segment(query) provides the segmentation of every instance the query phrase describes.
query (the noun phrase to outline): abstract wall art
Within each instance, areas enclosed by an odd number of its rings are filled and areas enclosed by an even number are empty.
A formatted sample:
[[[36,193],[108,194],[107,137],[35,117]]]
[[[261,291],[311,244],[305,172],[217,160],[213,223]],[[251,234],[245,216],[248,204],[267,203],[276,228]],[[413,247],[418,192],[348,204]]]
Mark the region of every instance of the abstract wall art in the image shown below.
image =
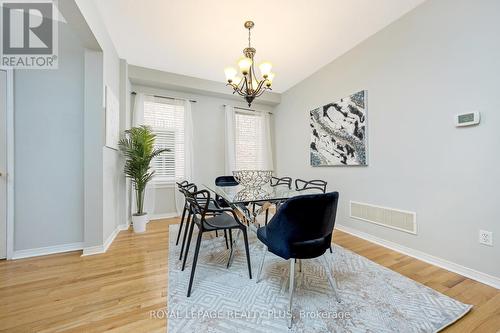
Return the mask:
[[[311,142],[310,147],[310,162],[312,166],[364,166],[368,165],[367,156],[367,92],[363,90],[341,99],[340,100],[310,111]]]
[[[119,122],[120,118],[119,112],[119,100],[109,87],[105,85],[105,145],[109,148],[113,149],[118,150],[118,144],[120,132]]]

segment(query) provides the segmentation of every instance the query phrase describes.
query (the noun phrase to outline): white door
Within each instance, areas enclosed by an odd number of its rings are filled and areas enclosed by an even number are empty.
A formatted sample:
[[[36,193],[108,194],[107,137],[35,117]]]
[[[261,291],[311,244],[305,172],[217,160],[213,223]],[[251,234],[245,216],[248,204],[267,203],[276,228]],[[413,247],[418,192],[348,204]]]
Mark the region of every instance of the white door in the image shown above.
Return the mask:
[[[7,180],[6,176],[7,164],[7,145],[6,124],[7,102],[7,75],[6,71],[0,70],[0,259],[5,258],[6,256],[6,240],[7,202]]]

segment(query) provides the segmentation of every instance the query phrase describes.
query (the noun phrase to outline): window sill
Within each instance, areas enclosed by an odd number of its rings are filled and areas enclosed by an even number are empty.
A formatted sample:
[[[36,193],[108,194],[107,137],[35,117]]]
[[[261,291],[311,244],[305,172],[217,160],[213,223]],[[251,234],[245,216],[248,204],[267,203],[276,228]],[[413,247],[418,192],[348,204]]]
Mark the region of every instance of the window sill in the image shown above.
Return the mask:
[[[151,188],[156,188],[154,189],[163,188],[175,188],[176,185],[175,182],[158,182],[156,183],[151,183]]]

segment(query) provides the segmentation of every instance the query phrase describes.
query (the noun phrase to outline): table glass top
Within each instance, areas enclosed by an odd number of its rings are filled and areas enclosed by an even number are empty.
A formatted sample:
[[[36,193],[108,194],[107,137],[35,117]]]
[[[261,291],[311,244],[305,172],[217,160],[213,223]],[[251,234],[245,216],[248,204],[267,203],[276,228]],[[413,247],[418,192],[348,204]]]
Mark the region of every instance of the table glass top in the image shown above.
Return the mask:
[[[273,201],[285,200],[296,196],[310,194],[316,194],[320,191],[316,189],[310,189],[298,191],[294,189],[290,189],[285,185],[271,186],[268,184],[261,187],[249,189],[240,185],[236,186],[227,186],[205,185],[205,187],[226,200],[230,204]]]

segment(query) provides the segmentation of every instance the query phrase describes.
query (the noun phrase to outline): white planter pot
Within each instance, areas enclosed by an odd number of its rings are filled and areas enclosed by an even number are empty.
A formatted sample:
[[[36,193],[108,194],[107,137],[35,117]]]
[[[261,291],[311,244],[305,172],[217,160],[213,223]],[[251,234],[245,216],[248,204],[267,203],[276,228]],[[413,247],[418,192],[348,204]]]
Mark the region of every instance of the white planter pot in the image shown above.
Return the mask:
[[[145,232],[146,230],[146,225],[149,221],[149,219],[147,213],[142,214],[144,215],[132,215],[132,220],[133,228],[134,232],[139,233]]]

